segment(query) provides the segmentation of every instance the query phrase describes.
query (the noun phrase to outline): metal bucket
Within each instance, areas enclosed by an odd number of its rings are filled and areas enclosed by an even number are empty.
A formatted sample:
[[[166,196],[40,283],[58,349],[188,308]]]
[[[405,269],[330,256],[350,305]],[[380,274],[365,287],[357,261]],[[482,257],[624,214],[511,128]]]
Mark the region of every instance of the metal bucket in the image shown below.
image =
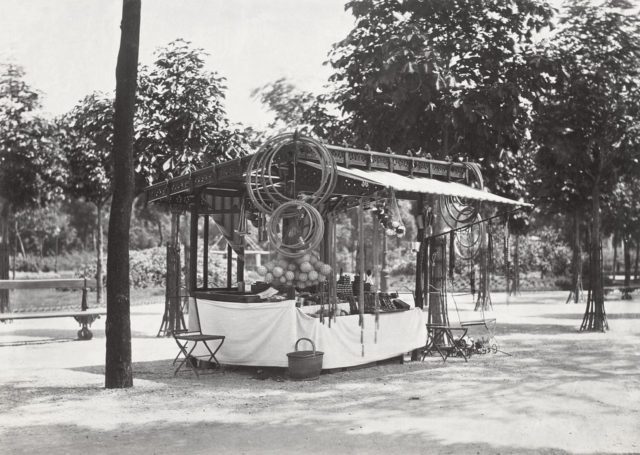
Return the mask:
[[[295,345],[295,351],[287,354],[288,360],[289,378],[295,380],[311,380],[319,378],[322,368],[323,357],[324,353],[315,350],[315,346],[312,340],[307,338],[299,338]],[[311,344],[313,351],[298,351],[298,344],[303,340],[307,341]]]

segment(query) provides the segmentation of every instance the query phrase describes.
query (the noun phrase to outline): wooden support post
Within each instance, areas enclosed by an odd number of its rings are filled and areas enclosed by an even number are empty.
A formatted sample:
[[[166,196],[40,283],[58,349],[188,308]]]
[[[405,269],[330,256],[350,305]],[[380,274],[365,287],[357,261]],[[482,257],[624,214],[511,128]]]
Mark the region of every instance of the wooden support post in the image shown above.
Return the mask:
[[[426,251],[424,239],[425,226],[424,225],[424,199],[421,194],[416,202],[416,208],[415,212],[416,216],[418,230],[416,240],[419,245],[416,257],[416,273],[415,278],[414,301],[416,307],[420,308],[424,308],[424,300],[423,296],[424,291],[423,286],[423,264]]]
[[[194,298],[194,293],[197,287],[197,259],[198,257],[197,253],[198,249],[197,245],[198,243],[198,207],[197,202],[192,202],[190,205],[190,213],[191,217],[190,224],[190,244],[189,273],[189,295]]]
[[[231,246],[232,245],[227,245],[227,288],[231,290],[232,284],[232,256],[233,250]]]
[[[330,306],[335,312],[337,308],[337,297],[336,274],[335,240],[336,230],[336,225],[334,215],[330,214],[325,221],[325,234],[326,238],[323,261],[331,266],[331,272],[327,278],[328,282],[328,290]]]
[[[209,216],[205,215],[203,218],[203,288],[206,289],[208,288],[208,282],[209,250]]]
[[[380,224],[377,220],[372,217],[372,275],[373,281],[372,292],[377,293],[379,282],[379,263],[378,240],[380,229],[379,230]]]
[[[242,245],[237,255],[237,261],[236,268],[237,272],[236,274],[238,283],[244,282],[244,274],[245,258],[245,254],[244,237],[242,237]]]
[[[363,321],[364,309],[364,279],[365,275],[364,252],[364,218],[363,203],[361,199],[358,209],[358,238],[359,260],[357,265],[360,277],[358,290],[359,298],[359,307],[361,318]]]
[[[387,265],[387,260],[386,256],[387,250],[387,236],[383,229],[382,236],[382,241],[381,264],[380,291],[384,293],[388,293],[388,281],[389,271]]]

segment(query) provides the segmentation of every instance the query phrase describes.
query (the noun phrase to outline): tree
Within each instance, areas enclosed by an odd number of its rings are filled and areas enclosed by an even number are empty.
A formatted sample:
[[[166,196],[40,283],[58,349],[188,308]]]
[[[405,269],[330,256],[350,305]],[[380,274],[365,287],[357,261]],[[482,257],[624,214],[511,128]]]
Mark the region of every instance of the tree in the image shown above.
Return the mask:
[[[114,118],[113,152],[113,198],[109,221],[109,235],[107,265],[107,302],[105,388],[126,388],[133,386],[133,379],[131,363],[130,296],[129,275],[129,231],[134,189],[134,164],[133,148],[138,56],[139,46],[141,0],[123,0],[121,31],[121,38],[116,70],[116,88]]]
[[[94,204],[97,210],[96,218],[97,236],[96,248],[97,252],[96,274],[97,286],[97,303],[101,304],[102,298],[103,262],[103,226],[102,222],[103,210],[112,193],[112,170],[111,151],[113,147],[113,100],[101,93],[92,93],[75,106],[73,110],[62,119],[67,130],[66,143],[64,149],[69,167],[69,178],[67,182],[67,192],[74,197],[82,198]]]
[[[243,131],[230,125],[223,103],[226,89],[224,85],[225,79],[216,73],[205,68],[206,53],[201,49],[192,47],[190,42],[179,39],[156,51],[156,59],[151,67],[141,67],[139,78],[138,111],[136,123],[136,172],[149,183],[181,175],[199,168],[245,155],[246,140]]]
[[[411,0],[402,2],[395,0],[355,0],[346,4],[356,18],[356,26],[345,39],[334,46],[330,59],[335,72],[331,79],[339,86],[336,100],[348,116],[360,145],[369,144],[376,150],[390,149],[397,152],[422,149],[435,157],[457,156],[482,162],[487,183],[494,189],[509,195],[512,186],[522,184],[509,179],[512,163],[517,161],[526,131],[530,109],[527,101],[535,98],[543,81],[532,41],[533,34],[550,24],[552,11],[548,6],[529,0],[520,0],[512,2]]]
[[[140,177],[139,182],[147,184],[188,173],[197,169],[244,155],[246,151],[246,137],[243,131],[230,125],[223,104],[225,93],[224,78],[205,68],[206,53],[201,49],[192,47],[190,43],[179,39],[158,50],[153,65],[141,68],[139,80],[140,89],[139,94],[138,117],[136,128],[136,171]],[[169,334],[180,322],[179,314],[178,284],[174,281],[167,289],[166,317],[169,323],[165,334]],[[168,265],[179,266],[178,212],[173,212],[171,219],[171,234],[168,244]],[[167,277],[175,279],[179,276],[177,267],[167,271]],[[187,246],[185,250],[185,262],[188,266],[187,256],[190,252]]]
[[[297,130],[305,134],[314,136],[333,144],[340,144],[352,140],[352,135],[345,120],[336,115],[338,109],[333,100],[333,94],[325,94],[315,95],[309,92],[299,90],[291,83],[284,78],[275,81],[253,90],[251,95],[254,99],[258,99],[267,109],[275,114],[274,120],[268,125],[269,129],[277,131]]]
[[[59,135],[55,125],[37,116],[37,111],[40,107],[39,94],[23,81],[24,71],[18,66],[9,64],[0,66],[0,279],[8,279],[9,240],[8,236],[13,214],[17,211],[42,205],[59,194],[64,180],[64,169],[58,146]],[[0,290],[0,311],[8,307],[8,293]]]
[[[582,249],[585,214],[590,211],[590,197],[591,189],[582,169],[572,160],[578,152],[574,148],[582,146],[569,141],[557,142],[553,149],[544,145],[549,138],[546,133],[547,127],[553,127],[546,117],[541,115],[534,129],[534,134],[541,144],[535,156],[536,170],[530,185],[534,198],[546,213],[561,216],[571,225],[572,253],[572,273],[571,288],[567,301],[573,300],[575,304],[582,298]]]
[[[612,191],[616,182],[623,176],[629,176],[638,172],[638,137],[634,129],[639,119],[637,102],[640,89],[640,70],[637,64],[640,58],[640,21],[625,8],[629,5],[622,1],[612,0],[596,7],[582,2],[572,3],[567,9],[558,32],[544,43],[546,56],[555,66],[553,85],[542,94],[535,107],[537,114],[537,135],[543,146],[541,151],[553,166],[557,166],[557,173],[542,174],[541,184],[547,185],[547,180],[555,185],[563,185],[563,180],[577,192],[588,195],[590,219],[590,294],[581,329],[603,331],[608,327],[604,305],[601,245],[601,202],[603,195]]]
[[[640,196],[640,181],[637,179],[631,179],[627,181],[621,181],[617,183],[613,191],[604,198],[604,203],[603,213],[604,213],[602,230],[606,234],[612,234],[614,241],[621,240],[623,245],[624,267],[624,287],[628,289],[630,285],[631,277],[631,248],[637,241],[640,223],[640,207],[637,202]],[[623,294],[623,298],[631,298],[630,294],[626,290]],[[614,262],[614,274],[615,272],[615,260]]]
[[[533,46],[533,35],[550,24],[552,11],[547,5],[528,0],[508,2],[493,1],[385,0],[353,0],[346,5],[356,17],[356,26],[345,39],[335,45],[329,59],[335,71],[331,79],[338,87],[335,99],[345,113],[360,147],[369,144],[376,150],[389,150],[399,153],[429,154],[442,159],[448,157],[481,162],[487,185],[501,194],[518,197],[524,188],[523,179],[514,170],[523,153],[530,116],[530,105],[544,81]],[[446,230],[441,217],[437,217],[433,227],[435,235]],[[438,212],[439,198],[429,197],[424,201]],[[430,250],[437,253],[440,261],[446,261],[442,244]],[[446,301],[441,312],[446,315]],[[445,270],[438,265],[434,270]]]
[[[59,204],[48,204],[47,206],[20,211],[14,214],[15,228],[18,241],[21,246],[22,253],[25,254],[24,242],[33,244],[33,247],[42,260],[45,253],[45,242],[47,238],[52,238],[56,241],[56,237],[60,235],[65,229],[68,224],[68,215],[64,213]],[[26,234],[31,241],[24,238]]]

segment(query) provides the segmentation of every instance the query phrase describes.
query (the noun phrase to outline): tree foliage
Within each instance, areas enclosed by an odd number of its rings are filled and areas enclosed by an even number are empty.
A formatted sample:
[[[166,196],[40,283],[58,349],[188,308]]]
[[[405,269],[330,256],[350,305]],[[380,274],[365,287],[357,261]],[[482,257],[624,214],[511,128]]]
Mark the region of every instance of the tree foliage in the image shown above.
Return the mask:
[[[353,138],[346,120],[337,114],[338,109],[332,98],[333,94],[323,94],[317,95],[298,89],[283,77],[275,81],[253,90],[252,97],[259,100],[270,111],[274,114],[274,120],[268,125],[268,129],[278,132],[296,130],[319,138],[325,141],[335,144],[341,144],[349,141]]]
[[[111,155],[111,150],[113,146],[113,99],[102,93],[95,92],[81,100],[62,120],[67,133],[64,149],[69,168],[69,177],[67,181],[67,190],[73,197],[82,197],[98,205],[103,205],[111,195],[112,164]]]
[[[356,26],[345,39],[334,46],[330,60],[336,72],[331,79],[340,86],[336,98],[349,117],[352,127],[362,146],[366,143],[381,151],[388,147],[397,152],[422,149],[437,157],[456,156],[481,162],[490,185],[501,192],[511,194],[523,188],[522,180],[511,178],[517,174],[515,167],[527,131],[530,101],[536,97],[540,86],[544,83],[532,42],[535,33],[550,25],[552,11],[547,5],[529,0],[505,2],[494,0],[456,0],[450,1],[428,0],[355,0],[346,4],[356,18]]]
[[[201,49],[192,47],[189,42],[179,39],[156,51],[156,59],[150,67],[140,67],[136,123],[136,172],[150,182],[173,177],[212,164],[240,156],[245,153],[245,138],[242,130],[231,127],[223,104],[226,88],[225,79],[213,71],[207,70],[205,64],[206,53]]]
[[[593,185],[598,185],[603,193],[611,192],[621,177],[637,174],[640,137],[638,133],[640,89],[640,21],[624,8],[625,2],[609,1],[604,5],[595,7],[583,2],[575,2],[567,10],[557,33],[543,43],[546,55],[553,68],[553,83],[537,102],[536,140],[542,145],[536,159],[542,197],[550,201],[561,201],[563,206],[583,205],[589,198]]]
[[[24,71],[18,65],[0,65],[0,200],[4,200],[15,211],[44,204],[60,194],[65,175],[63,163],[58,144],[59,132],[54,124],[38,116],[37,111],[40,107],[39,94],[24,81]]]

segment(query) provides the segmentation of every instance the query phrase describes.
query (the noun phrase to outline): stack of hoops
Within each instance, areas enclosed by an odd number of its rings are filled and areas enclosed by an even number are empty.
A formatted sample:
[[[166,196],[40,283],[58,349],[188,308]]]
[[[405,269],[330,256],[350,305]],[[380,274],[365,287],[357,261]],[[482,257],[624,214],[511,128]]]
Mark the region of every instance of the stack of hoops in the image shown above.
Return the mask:
[[[297,257],[302,256],[319,245],[324,235],[324,223],[318,209],[331,195],[335,187],[337,176],[335,159],[321,143],[313,139],[293,133],[285,133],[277,136],[264,143],[248,164],[245,183],[250,200],[259,211],[271,218],[266,227],[269,240],[275,249],[285,257]],[[295,187],[298,151],[302,148],[312,151],[316,156],[321,171],[320,182],[317,189],[309,193],[299,193]],[[288,226],[285,236],[281,226]]]
[[[463,259],[470,260],[475,258],[484,244],[485,234],[485,225],[481,222],[480,205],[480,201],[470,201],[454,196],[440,196],[440,211],[444,221],[450,229],[454,230],[464,225],[471,224],[468,228],[459,230],[455,234],[455,241],[454,246],[457,255]],[[464,163],[469,172],[469,175],[475,180],[470,184],[474,187],[482,190],[484,186],[482,175],[478,165],[475,163]]]

